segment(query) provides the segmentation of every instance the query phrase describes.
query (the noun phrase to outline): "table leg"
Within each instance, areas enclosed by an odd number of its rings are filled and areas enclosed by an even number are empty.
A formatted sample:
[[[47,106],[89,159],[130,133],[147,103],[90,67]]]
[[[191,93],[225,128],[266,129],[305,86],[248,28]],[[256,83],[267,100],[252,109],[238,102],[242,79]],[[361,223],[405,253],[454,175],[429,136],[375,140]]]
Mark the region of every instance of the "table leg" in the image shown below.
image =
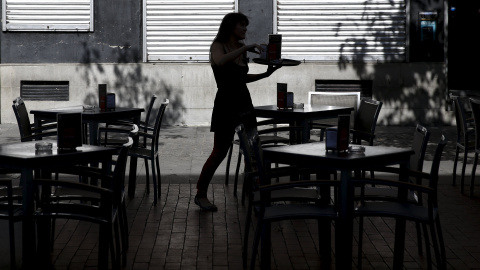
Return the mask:
[[[23,169],[21,175],[21,182],[23,185],[23,192],[22,190],[23,202],[24,218],[22,224],[22,246],[23,264],[22,268],[27,269],[33,268],[35,264],[34,258],[36,254],[35,241],[35,225],[33,220],[34,202],[34,190],[32,181],[33,179],[33,171],[28,169]]]
[[[339,217],[336,223],[335,241],[336,243],[335,247],[336,269],[340,270],[345,269],[352,269],[352,253],[353,231],[353,202],[354,190],[353,186],[350,182],[351,176],[351,170],[341,170],[341,179],[338,202],[339,206]]]

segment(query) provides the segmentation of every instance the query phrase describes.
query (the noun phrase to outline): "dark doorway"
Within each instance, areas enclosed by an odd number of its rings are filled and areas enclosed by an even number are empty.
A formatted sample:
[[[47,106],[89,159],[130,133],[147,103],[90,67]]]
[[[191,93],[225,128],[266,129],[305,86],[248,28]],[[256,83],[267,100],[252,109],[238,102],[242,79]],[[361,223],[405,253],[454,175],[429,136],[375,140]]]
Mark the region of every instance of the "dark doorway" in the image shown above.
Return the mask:
[[[448,14],[449,14],[448,27],[448,48],[447,55],[448,59],[447,66],[448,89],[470,92],[473,91],[477,92],[471,94],[480,94],[480,41],[480,0],[450,0]]]

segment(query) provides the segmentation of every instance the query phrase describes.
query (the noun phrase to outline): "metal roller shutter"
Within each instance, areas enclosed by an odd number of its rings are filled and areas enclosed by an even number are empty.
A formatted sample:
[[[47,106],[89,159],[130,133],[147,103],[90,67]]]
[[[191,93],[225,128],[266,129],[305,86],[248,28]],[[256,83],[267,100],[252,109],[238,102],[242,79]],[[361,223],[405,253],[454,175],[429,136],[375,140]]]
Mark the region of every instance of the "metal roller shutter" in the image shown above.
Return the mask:
[[[218,30],[220,23],[225,14],[237,11],[237,0],[144,0],[144,61],[152,62],[157,61],[208,61],[209,55],[209,47]]]
[[[93,31],[94,26],[93,19],[93,0],[2,0],[2,11],[3,31]]]
[[[396,62],[405,60],[406,36],[406,24],[407,20],[405,0],[275,0],[274,28],[277,34],[282,34],[282,58],[289,58],[299,60],[315,60],[336,61],[340,60],[369,61],[392,61]]]

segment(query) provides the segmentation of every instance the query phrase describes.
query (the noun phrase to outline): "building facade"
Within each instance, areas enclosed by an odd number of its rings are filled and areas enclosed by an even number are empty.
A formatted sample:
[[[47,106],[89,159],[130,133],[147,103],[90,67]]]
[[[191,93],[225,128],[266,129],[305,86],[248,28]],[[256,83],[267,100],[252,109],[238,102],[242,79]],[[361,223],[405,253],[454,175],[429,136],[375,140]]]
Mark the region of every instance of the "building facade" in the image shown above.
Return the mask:
[[[379,120],[379,125],[451,124],[454,118],[453,114],[448,108],[446,29],[451,4],[444,1],[400,0],[346,1],[312,0],[145,0],[141,1],[121,0],[78,0],[66,2],[55,0],[2,0],[2,31],[0,35],[0,110],[0,123],[12,123],[16,121],[11,108],[12,100],[19,95],[25,98],[28,110],[49,107],[60,107],[84,104],[98,105],[97,84],[107,84],[107,91],[115,93],[117,106],[146,106],[153,93],[161,99],[168,98],[170,102],[165,121],[169,124],[208,125],[216,91],[216,86],[208,59],[208,51],[224,13],[239,11],[247,15],[250,20],[245,43],[267,43],[269,34],[282,34],[282,57],[301,60],[300,66],[282,68],[268,78],[248,85],[255,105],[275,104],[277,83],[287,83],[289,91],[294,92],[295,103],[307,103],[308,91],[314,91],[317,80],[372,80],[371,96],[384,102]],[[250,73],[263,72],[267,67],[249,61]],[[257,57],[249,53],[249,59]]]

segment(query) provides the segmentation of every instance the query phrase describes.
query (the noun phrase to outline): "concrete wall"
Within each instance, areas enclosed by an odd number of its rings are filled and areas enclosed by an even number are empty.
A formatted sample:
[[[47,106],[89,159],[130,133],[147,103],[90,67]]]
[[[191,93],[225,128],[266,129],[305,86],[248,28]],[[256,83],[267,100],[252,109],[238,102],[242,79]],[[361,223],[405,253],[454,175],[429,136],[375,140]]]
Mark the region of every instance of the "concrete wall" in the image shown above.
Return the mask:
[[[216,86],[210,66],[206,64],[143,64],[53,64],[49,65],[33,64],[0,65],[1,83],[1,123],[16,123],[11,106],[13,99],[20,95],[20,80],[65,80],[70,82],[70,102],[26,101],[28,110],[86,104],[98,105],[97,88],[99,83],[107,83],[109,92],[116,93],[117,106],[129,106],[146,107],[151,95],[155,93],[161,99],[168,98],[171,103],[167,110],[165,123],[176,125],[209,125],[211,112],[216,91]],[[308,91],[314,91],[314,79],[373,79],[373,97],[384,102],[379,120],[379,125],[412,125],[416,123],[443,125],[453,124],[454,117],[453,112],[446,110],[445,97],[446,92],[443,63],[366,64],[304,63],[298,66],[281,68],[269,78],[249,84],[254,105],[276,104],[276,82],[287,83],[289,91],[294,92],[295,103],[307,103]],[[250,63],[250,73],[264,72],[267,67]]]

